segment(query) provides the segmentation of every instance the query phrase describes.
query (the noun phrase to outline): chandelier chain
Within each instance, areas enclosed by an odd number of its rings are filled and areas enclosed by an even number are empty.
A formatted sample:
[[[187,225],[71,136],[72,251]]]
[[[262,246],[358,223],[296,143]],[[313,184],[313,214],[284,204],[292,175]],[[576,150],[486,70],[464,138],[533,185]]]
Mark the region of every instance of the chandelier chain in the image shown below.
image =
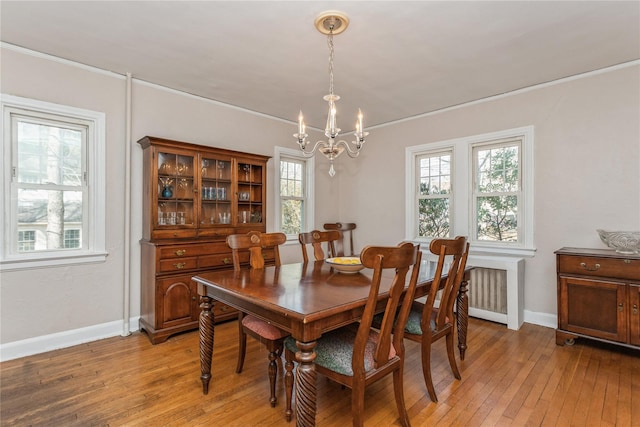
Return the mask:
[[[329,64],[328,68],[329,72],[329,92],[332,96],[334,93],[334,85],[333,68],[334,54],[333,33],[333,29],[331,29],[328,35],[327,42],[329,49]]]

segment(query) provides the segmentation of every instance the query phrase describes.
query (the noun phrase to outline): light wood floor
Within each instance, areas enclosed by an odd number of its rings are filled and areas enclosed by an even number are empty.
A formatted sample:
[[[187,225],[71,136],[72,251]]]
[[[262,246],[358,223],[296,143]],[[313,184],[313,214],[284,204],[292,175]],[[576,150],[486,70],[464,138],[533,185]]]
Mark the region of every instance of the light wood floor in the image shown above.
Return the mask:
[[[267,353],[255,340],[249,339],[244,373],[236,375],[237,327],[235,321],[216,326],[212,385],[208,396],[202,395],[199,368],[197,331],[174,336],[162,344],[152,346],[143,332],[127,337],[116,337],[43,354],[1,363],[0,425],[5,426],[47,425],[52,426],[191,426],[202,425],[231,426],[295,426],[284,421],[284,387],[281,367],[278,379],[279,402],[275,409],[268,404]],[[439,404],[430,403],[422,377],[418,346],[406,341],[408,357],[405,369],[405,400],[413,426],[437,425],[442,426],[640,426],[640,352],[581,340],[571,347],[556,347],[553,329],[526,324],[517,332],[500,325],[471,318],[468,353],[465,361],[459,363],[463,380],[457,382],[449,370],[443,341],[435,345],[433,360],[434,384],[439,397]],[[319,376],[317,423],[321,426],[350,426],[350,391]],[[398,425],[390,377],[370,387],[365,398],[367,427]]]

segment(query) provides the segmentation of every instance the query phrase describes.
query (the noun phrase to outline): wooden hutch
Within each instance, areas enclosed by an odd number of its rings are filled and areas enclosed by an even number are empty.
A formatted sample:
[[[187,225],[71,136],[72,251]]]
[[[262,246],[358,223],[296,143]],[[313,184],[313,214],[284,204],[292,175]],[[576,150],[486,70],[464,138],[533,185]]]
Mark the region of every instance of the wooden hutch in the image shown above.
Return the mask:
[[[143,147],[143,237],[141,241],[141,310],[140,327],[145,330],[153,344],[164,342],[172,334],[198,328],[199,302],[196,285],[190,278],[207,270],[234,268],[226,237],[231,234],[253,231],[266,231],[266,165],[269,157],[147,136],[137,141]],[[237,318],[237,310],[219,303],[214,305],[215,321],[222,321]],[[242,262],[248,262],[248,252],[240,255]]]

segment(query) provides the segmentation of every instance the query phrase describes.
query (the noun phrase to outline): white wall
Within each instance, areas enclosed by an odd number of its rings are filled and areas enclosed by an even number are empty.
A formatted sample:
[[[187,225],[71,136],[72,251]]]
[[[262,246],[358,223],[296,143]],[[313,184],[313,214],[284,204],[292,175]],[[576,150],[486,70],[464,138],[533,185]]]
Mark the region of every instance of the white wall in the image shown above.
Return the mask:
[[[363,236],[369,237],[367,243],[396,244],[404,235],[404,175],[405,147],[531,125],[535,126],[535,234],[536,256],[525,260],[525,322],[557,315],[556,298],[555,251],[563,246],[605,248],[594,230],[601,228],[612,230],[640,230],[640,66],[636,65],[603,73],[597,73],[482,102],[371,130],[366,148],[354,163],[349,185],[342,181],[340,202],[341,212],[355,213],[349,218],[357,223],[358,246],[364,245]]]
[[[555,315],[555,263],[553,251],[562,246],[601,247],[595,228],[640,230],[640,89],[638,65],[513,95],[371,130],[366,146],[358,159],[340,158],[336,164],[338,175],[332,179],[327,175],[328,163],[323,157],[316,160],[316,229],[328,221],[358,222],[354,240],[358,249],[367,244],[395,244],[404,238],[404,148],[414,145],[528,125],[535,125],[536,151],[536,209],[535,238],[538,254],[526,262],[525,308],[532,313]],[[101,72],[2,46],[0,92],[107,113],[107,202],[109,210],[107,229],[107,262],[100,264],[1,273],[0,284],[0,341],[3,359],[7,350],[28,342],[35,351],[44,351],[59,343],[73,343],[73,337],[87,340],[120,333],[123,311],[124,262],[131,262],[131,317],[139,315],[139,240],[141,236],[141,151],[136,141],[145,134],[272,156],[275,145],[294,146],[292,124],[135,81],[132,88],[132,237],[127,243],[124,234],[124,159],[130,142],[125,139],[125,77]],[[296,244],[283,251],[285,261],[298,259],[299,249]],[[131,260],[124,260],[124,244],[131,243]],[[268,179],[273,181],[273,162],[269,162]],[[268,201],[273,204],[273,186],[269,187]],[[273,217],[268,217],[267,228],[273,229]]]

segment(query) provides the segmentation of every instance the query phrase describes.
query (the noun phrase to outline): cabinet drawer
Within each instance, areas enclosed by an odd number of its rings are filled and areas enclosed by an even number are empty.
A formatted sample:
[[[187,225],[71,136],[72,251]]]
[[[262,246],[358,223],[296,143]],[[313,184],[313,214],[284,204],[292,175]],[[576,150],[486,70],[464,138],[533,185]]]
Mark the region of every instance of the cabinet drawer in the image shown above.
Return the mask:
[[[225,241],[215,242],[201,244],[187,244],[163,247],[159,251],[159,255],[160,259],[163,259],[179,257],[186,257],[204,255],[216,253],[230,253],[230,250]]]
[[[197,257],[184,257],[182,258],[176,258],[172,259],[160,260],[159,265],[159,272],[168,272],[177,271],[196,269],[198,264]]]
[[[601,257],[571,256],[565,255],[559,255],[558,260],[558,272],[561,274],[569,274],[595,276],[640,281],[640,260],[636,259],[621,259]]]
[[[232,314],[237,315],[237,310],[219,301],[215,301],[213,307],[214,320],[224,320],[220,317],[227,317]]]
[[[174,229],[169,229],[165,230],[155,230],[151,233],[153,239],[163,240],[164,239],[188,238],[192,238],[196,237],[197,233],[197,229],[184,229],[180,230]]]
[[[199,257],[198,262],[198,268],[210,268],[226,266],[233,266],[232,256],[231,252],[226,252],[228,253],[220,254],[204,255]],[[249,262],[248,261],[248,252],[245,257],[242,256],[246,254],[240,254],[240,258],[241,262]],[[243,258],[247,258],[244,261]]]

